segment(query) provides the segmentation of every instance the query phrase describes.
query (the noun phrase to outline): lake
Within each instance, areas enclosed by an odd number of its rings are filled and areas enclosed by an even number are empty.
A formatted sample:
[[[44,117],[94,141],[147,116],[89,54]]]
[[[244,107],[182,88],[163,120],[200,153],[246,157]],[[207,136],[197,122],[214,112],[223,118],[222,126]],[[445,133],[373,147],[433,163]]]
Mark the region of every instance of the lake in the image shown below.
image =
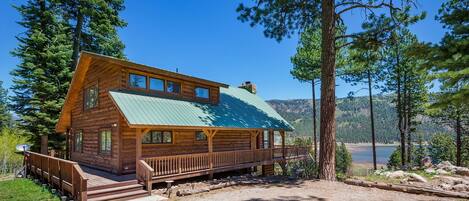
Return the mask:
[[[352,159],[353,163],[373,163],[372,150],[372,146],[370,145],[349,145],[351,146],[347,146],[352,155]],[[387,163],[389,158],[392,153],[396,148],[396,145],[377,145],[376,148],[376,159],[378,164],[385,164]]]

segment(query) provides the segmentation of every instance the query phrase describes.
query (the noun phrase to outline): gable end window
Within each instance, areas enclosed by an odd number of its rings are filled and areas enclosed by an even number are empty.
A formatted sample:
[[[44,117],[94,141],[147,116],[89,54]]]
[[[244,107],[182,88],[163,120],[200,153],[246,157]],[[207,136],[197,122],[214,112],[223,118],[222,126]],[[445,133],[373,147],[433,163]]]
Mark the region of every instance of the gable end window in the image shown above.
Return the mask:
[[[143,135],[142,143],[145,144],[172,144],[173,142],[173,136],[171,131],[151,131],[144,136]]]
[[[195,94],[196,98],[209,99],[209,90],[208,88],[200,87],[196,87],[195,90]]]
[[[197,131],[195,134],[195,140],[198,141],[207,141],[207,137],[204,132],[200,131]]]
[[[146,83],[146,76],[142,75],[134,74],[130,73],[132,74],[129,74],[129,82],[128,82],[130,87],[134,88],[138,88],[145,89],[147,88]]]
[[[109,130],[104,130],[99,132],[99,153],[104,154],[109,154],[111,153],[112,141],[111,131]]]
[[[94,85],[85,89],[84,100],[84,108],[85,110],[97,107],[98,103],[98,88],[97,84],[95,85]]]
[[[77,152],[82,152],[83,144],[83,132],[84,131],[80,130],[76,132],[74,138],[74,151]]]

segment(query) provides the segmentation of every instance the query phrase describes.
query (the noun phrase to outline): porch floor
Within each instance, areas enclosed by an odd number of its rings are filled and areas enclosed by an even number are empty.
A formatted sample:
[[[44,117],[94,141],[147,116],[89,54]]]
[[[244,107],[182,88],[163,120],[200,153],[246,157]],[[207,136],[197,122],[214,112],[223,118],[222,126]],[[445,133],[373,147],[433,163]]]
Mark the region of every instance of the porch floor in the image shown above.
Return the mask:
[[[136,179],[135,174],[118,175],[103,171],[91,168],[86,166],[80,165],[80,167],[84,172],[85,176],[88,180],[87,187],[89,188],[106,185],[111,184],[115,184],[121,182],[129,181],[134,180]]]

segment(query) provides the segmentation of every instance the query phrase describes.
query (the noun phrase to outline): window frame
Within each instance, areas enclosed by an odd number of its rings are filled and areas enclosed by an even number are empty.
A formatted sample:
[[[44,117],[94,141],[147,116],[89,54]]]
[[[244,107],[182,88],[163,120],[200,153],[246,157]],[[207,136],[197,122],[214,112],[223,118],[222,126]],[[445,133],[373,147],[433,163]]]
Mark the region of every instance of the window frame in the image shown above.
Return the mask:
[[[169,145],[174,144],[174,135],[173,131],[165,130],[152,130],[145,134],[146,135],[150,135],[150,142],[145,142],[143,141],[145,137],[145,136],[142,137],[142,141],[141,143],[145,145]],[[171,142],[164,142],[164,133],[170,133],[171,138]],[[161,136],[161,141],[157,142],[153,141],[156,137],[152,136],[156,134],[162,135]]]
[[[128,84],[127,84],[129,88],[133,89],[144,90],[148,90],[149,88],[148,84],[149,80],[148,76],[140,73],[129,72],[128,75]],[[141,88],[143,87],[132,86],[131,81],[131,77],[132,75],[141,76],[145,78],[144,83],[145,83],[145,87]]]
[[[98,133],[98,154],[103,155],[111,155],[112,153],[112,129],[108,128],[104,128],[106,129],[100,129]],[[105,132],[109,132],[109,150],[102,150],[102,142],[103,144],[102,133]]]
[[[206,134],[202,131],[196,131],[194,137],[195,141],[198,142],[207,142],[208,140],[208,138]],[[198,134],[203,134],[201,135],[206,136],[202,139],[199,139],[197,138]]]
[[[210,100],[210,88],[201,86],[196,86],[194,89],[194,96],[196,99],[205,100]],[[203,97],[197,96],[197,89],[206,89],[207,91],[207,97]]]
[[[73,147],[73,151],[79,153],[83,153],[83,130],[81,129],[74,132]],[[80,143],[81,141],[80,146],[77,146],[77,141],[78,133],[81,139],[80,141]],[[77,148],[77,147],[79,147],[79,151]]]
[[[166,88],[166,80],[164,79],[151,76],[149,76],[148,83],[148,90],[158,92],[165,92]],[[151,88],[151,81],[152,79],[157,80],[159,80],[163,82],[163,86],[162,90],[154,89]]]
[[[165,80],[165,92],[169,94],[180,95],[182,90],[182,83],[178,81],[169,80]],[[168,91],[169,82],[175,83],[179,85],[179,90],[178,92],[174,92]]]
[[[99,104],[99,87],[98,82],[94,82],[96,83],[91,84],[83,89],[83,110],[86,111],[96,108],[98,108]],[[87,106],[87,101],[89,96],[88,95],[88,90],[95,87],[96,89],[96,102],[94,106],[90,107]]]

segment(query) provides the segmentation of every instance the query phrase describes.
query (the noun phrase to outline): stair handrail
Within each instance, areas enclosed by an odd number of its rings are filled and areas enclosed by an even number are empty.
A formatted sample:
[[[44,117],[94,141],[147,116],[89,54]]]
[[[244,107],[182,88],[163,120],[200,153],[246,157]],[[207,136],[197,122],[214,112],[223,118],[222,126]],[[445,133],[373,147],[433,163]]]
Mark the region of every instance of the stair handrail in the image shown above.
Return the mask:
[[[152,187],[152,178],[154,170],[154,169],[147,164],[144,160],[138,160],[137,165],[136,172],[138,181],[139,180],[141,180],[146,187],[149,195],[151,195]]]

